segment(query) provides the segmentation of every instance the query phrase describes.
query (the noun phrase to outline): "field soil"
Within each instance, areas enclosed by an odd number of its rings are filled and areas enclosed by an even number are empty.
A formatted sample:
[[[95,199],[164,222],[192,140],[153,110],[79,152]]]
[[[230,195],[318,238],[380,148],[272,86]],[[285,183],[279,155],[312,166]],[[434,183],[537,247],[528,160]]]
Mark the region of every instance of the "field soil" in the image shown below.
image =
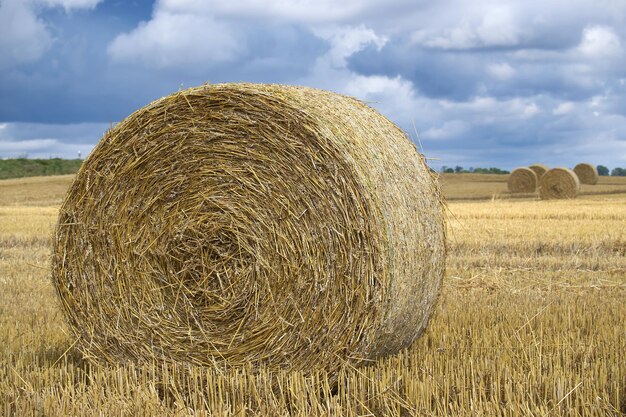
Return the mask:
[[[274,374],[246,369],[223,373],[209,369],[176,365],[161,367],[128,364],[106,367],[91,366],[74,347],[76,340],[65,321],[50,280],[50,257],[53,231],[58,211],[73,176],[44,177],[0,181],[0,416],[134,415],[186,416],[313,415],[344,416],[626,416],[626,178],[602,177],[598,186],[583,186],[583,195],[575,200],[539,201],[536,195],[512,196],[506,192],[506,175],[450,174],[440,177],[447,200],[449,252],[446,276],[438,307],[425,334],[403,353],[358,369],[348,366],[341,370],[337,387],[331,386],[323,372],[307,377],[297,374]]]

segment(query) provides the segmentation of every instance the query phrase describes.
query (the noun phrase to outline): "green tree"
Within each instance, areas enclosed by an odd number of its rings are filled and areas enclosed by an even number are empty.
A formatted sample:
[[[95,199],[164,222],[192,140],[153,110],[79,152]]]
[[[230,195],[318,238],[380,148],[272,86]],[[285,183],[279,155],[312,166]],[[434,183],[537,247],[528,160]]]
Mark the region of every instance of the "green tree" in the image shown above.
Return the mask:
[[[598,165],[597,167],[597,171],[600,176],[608,176],[609,174],[609,170],[607,167],[602,165]]]
[[[611,176],[626,176],[626,170],[625,168],[615,167],[611,172]]]

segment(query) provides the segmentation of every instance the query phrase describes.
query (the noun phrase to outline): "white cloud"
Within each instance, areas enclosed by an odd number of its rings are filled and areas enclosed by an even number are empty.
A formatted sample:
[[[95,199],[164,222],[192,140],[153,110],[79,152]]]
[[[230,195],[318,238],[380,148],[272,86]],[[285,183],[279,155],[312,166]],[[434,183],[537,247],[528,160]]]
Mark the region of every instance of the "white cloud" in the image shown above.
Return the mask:
[[[252,31],[266,30],[270,32],[278,25],[299,25],[305,30],[328,42],[331,46],[331,52],[324,57],[340,68],[346,65],[346,58],[373,43],[379,50],[388,40],[363,24],[353,25],[338,24],[343,17],[351,16],[364,7],[359,1],[349,1],[338,5],[330,0],[315,2],[307,0],[270,2],[258,0],[206,1],[188,0],[163,0],[156,3],[151,21],[142,23],[130,32],[118,35],[108,47],[108,54],[118,62],[138,62],[163,68],[181,67],[192,64],[209,67],[214,63],[234,61],[246,54]],[[271,49],[263,52],[272,54]]]
[[[621,43],[619,38],[611,28],[603,26],[592,26],[584,29],[581,42],[578,48],[579,52],[587,56],[595,58],[608,57],[615,56],[621,52]]]
[[[68,100],[95,95],[100,81],[128,85],[148,99],[165,84],[176,87],[182,81],[190,85],[210,78],[212,82],[247,80],[305,84],[352,95],[368,102],[412,135],[413,121],[427,151],[437,149],[447,165],[495,163],[521,158],[522,153],[553,155],[556,164],[556,150],[562,149],[560,156],[575,155],[581,144],[575,141],[597,140],[602,132],[614,131],[615,137],[626,137],[626,120],[610,117],[624,112],[626,103],[619,85],[626,85],[621,40],[626,34],[626,2],[610,0],[580,0],[573,9],[569,0],[516,0],[508,1],[492,0],[431,2],[420,0],[349,0],[338,2],[331,0],[157,0],[149,20],[113,38],[107,49],[109,58],[121,65],[99,65],[90,77],[68,72],[83,88],[56,87],[55,93]],[[0,32],[17,36],[0,38],[0,66],[7,62],[34,62],[52,45],[67,48],[62,39],[53,41],[40,11],[52,7],[68,10],[94,8],[98,0],[0,0],[0,7],[11,6],[15,17],[0,19]],[[76,132],[72,138],[49,124],[33,134],[31,127],[9,125],[0,128],[0,140],[5,137],[24,142],[32,154],[67,148],[69,158],[100,137]],[[106,36],[85,37],[85,42],[100,60],[98,40],[110,38]],[[15,129],[32,131],[17,138],[6,134]],[[604,150],[607,164],[617,155]],[[78,60],[85,55],[66,53],[68,57]],[[67,63],[59,59],[59,70],[68,69]],[[30,105],[19,117],[29,116]],[[55,82],[49,77],[41,76],[47,83]],[[5,86],[13,81],[6,76]]]
[[[321,28],[316,29],[316,35],[329,43],[329,49],[323,54],[317,57],[315,64],[311,67],[310,72],[297,81],[298,84],[316,86],[320,88],[337,91],[341,91],[347,94],[344,90],[347,84],[356,74],[346,68],[347,64],[347,60],[350,56],[371,44],[375,44],[380,38],[375,33],[364,27],[353,28],[349,27],[329,27],[321,29]]]
[[[351,17],[368,8],[385,2],[381,0],[374,0],[367,3],[357,0],[346,0],[339,2],[332,0],[276,0],[272,1],[264,0],[231,0],[227,1],[217,0],[160,0],[157,5],[157,9],[173,13],[191,13],[230,18],[234,17],[245,18],[279,20],[295,23],[321,23],[338,22]]]
[[[14,142],[8,141],[4,141],[0,142],[0,152],[5,153],[18,153],[36,151],[60,145],[58,141],[54,139],[32,139],[30,140],[25,140]]]
[[[574,108],[574,103],[570,102],[561,102],[555,109],[554,107],[553,114],[556,115],[564,115],[570,113]]]
[[[537,114],[540,110],[539,106],[535,103],[534,102],[524,105],[522,112],[522,118],[527,119],[532,117]]]
[[[412,83],[400,76],[391,77],[384,75],[364,75],[356,73],[347,67],[347,58],[369,46],[379,49],[388,41],[385,37],[378,34],[373,30],[362,25],[357,27],[347,26],[316,28],[313,33],[329,42],[330,46],[329,50],[318,58],[307,75],[295,81],[296,84],[312,86],[352,96],[367,103],[398,124],[412,136],[413,126],[420,131],[434,121],[435,106],[430,105],[430,100],[417,95]]]
[[[0,26],[2,29],[2,36],[0,36],[0,69],[10,67],[16,65],[33,62],[39,59],[51,44],[52,40],[45,26],[44,22],[37,18],[29,3],[18,0],[5,0],[0,3]]]
[[[542,97],[518,98],[506,99],[502,100],[488,96],[480,96],[467,101],[437,100],[432,102],[439,106],[447,119],[471,120],[475,123],[480,124],[497,124],[520,119],[527,119],[536,115],[541,111],[541,107],[537,103]]]
[[[353,54],[362,50],[367,46],[373,44],[379,50],[387,43],[387,37],[379,36],[372,30],[362,25],[356,27],[347,27],[319,28],[313,31],[317,36],[326,40],[330,43],[331,48],[327,55],[333,67],[342,68],[346,66],[346,59],[353,55]]]
[[[91,9],[95,8],[95,7],[104,0],[30,0],[36,3],[40,3],[46,6],[51,7],[63,7],[67,11],[74,9]]]
[[[468,130],[469,125],[465,122],[460,120],[445,121],[443,125],[435,127],[428,129],[423,133],[423,137],[427,139],[446,139],[460,136],[461,135]]]
[[[589,102],[589,107],[592,107],[597,108],[603,105],[603,104],[607,99],[606,95],[595,95],[597,96],[593,96]]]
[[[8,122],[0,124],[0,158],[8,157],[12,158],[22,156],[26,154],[30,157],[45,158],[52,157],[75,158],[80,149],[83,157],[87,155],[108,128],[109,124],[101,123],[55,124],[31,123],[16,123]]]
[[[385,76],[372,76],[354,75],[345,86],[344,90],[347,94],[355,96],[363,100],[369,101],[383,95],[395,97],[398,99],[405,99],[412,96],[413,92],[411,83],[399,77],[392,78]]]
[[[507,63],[497,63],[488,65],[487,70],[490,75],[495,78],[503,81],[508,80],[514,76],[516,71],[512,66]]]
[[[164,12],[157,12],[151,21],[142,24],[129,33],[122,34],[115,38],[108,48],[108,52],[112,58],[118,61],[140,62],[163,68],[169,68],[190,65],[196,65],[206,68],[215,63],[232,61],[245,51],[245,47],[228,25],[221,23],[209,16]]]
[[[0,4],[0,26],[1,30],[0,43],[0,69],[12,67],[18,65],[36,62],[49,49],[53,42],[52,37],[48,30],[45,22],[38,17],[37,12],[46,7],[63,7],[66,11],[83,8],[94,8],[101,0],[2,0]]]
[[[498,107],[500,107],[497,100],[492,97],[476,97],[469,101],[460,102],[447,100],[438,100],[439,105],[444,109],[476,112],[477,111],[483,112],[484,111],[489,111]]]
[[[516,45],[520,40],[522,36],[517,20],[515,19],[514,12],[511,8],[504,5],[500,5],[492,8],[486,13],[482,21],[476,29],[476,38],[480,46],[507,46]]]
[[[576,157],[580,160],[579,155],[585,155],[585,159],[591,161],[598,161],[595,163],[606,165],[610,167],[623,166],[623,161],[626,160],[626,140],[616,137],[613,132],[605,132],[591,131],[585,133],[572,146],[571,152],[574,162]],[[595,121],[599,124],[598,117],[599,115],[596,115]],[[600,116],[599,121],[603,120]]]
[[[411,39],[414,43],[432,48],[447,49],[471,49],[476,48],[513,46],[518,44],[523,40],[524,35],[515,16],[514,9],[508,5],[473,4],[471,13],[450,21],[439,22],[429,25],[425,28],[413,32]]]

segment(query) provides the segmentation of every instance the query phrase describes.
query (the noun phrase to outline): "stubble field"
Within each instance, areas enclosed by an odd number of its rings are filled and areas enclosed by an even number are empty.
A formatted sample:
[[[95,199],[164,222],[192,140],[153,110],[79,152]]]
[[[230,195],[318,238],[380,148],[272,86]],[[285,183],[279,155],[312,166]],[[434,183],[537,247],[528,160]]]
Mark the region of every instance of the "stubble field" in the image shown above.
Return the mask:
[[[101,415],[105,416],[136,415],[340,415],[562,416],[626,416],[626,179],[602,178],[600,185],[583,187],[583,195],[576,200],[543,202],[530,195],[512,199],[506,192],[506,176],[461,174],[442,177],[449,208],[449,252],[446,277],[437,309],[426,333],[406,352],[361,368],[343,368],[337,387],[330,387],[323,373],[306,378],[298,374],[271,375],[241,369],[228,374],[192,367],[155,368],[150,365],[96,368],[83,361],[73,346],[75,339],[67,327],[49,279],[51,239],[58,210],[72,176],[0,181],[0,415],[19,416]]]

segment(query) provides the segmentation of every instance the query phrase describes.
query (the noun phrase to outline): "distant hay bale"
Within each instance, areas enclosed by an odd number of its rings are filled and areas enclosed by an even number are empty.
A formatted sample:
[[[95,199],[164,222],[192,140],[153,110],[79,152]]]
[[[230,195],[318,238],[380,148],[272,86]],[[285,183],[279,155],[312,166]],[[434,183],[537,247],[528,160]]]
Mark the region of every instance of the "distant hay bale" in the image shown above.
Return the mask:
[[[580,183],[576,174],[571,170],[567,168],[554,168],[547,171],[542,177],[540,181],[539,193],[541,199],[569,199],[577,197],[580,189]]]
[[[599,179],[599,174],[598,174],[596,166],[586,163],[581,163],[576,165],[573,170],[576,174],[581,184],[596,185]]]
[[[403,132],[376,111],[352,98],[310,88],[273,85],[221,84],[193,88],[159,99],[134,113],[106,133],[77,174],[60,211],[53,251],[53,281],[82,353],[95,362],[179,362],[225,369],[242,365],[304,371],[322,368],[334,373],[345,362],[356,363],[394,353],[409,345],[424,331],[438,296],[444,269],[445,245],[444,210],[440,190],[422,157]]]
[[[512,193],[532,193],[536,191],[538,182],[537,176],[533,170],[529,168],[521,167],[512,171],[508,179],[508,190]]]
[[[537,177],[538,182],[540,179],[549,169],[546,165],[542,164],[534,164],[529,166],[530,169],[534,171]]]

